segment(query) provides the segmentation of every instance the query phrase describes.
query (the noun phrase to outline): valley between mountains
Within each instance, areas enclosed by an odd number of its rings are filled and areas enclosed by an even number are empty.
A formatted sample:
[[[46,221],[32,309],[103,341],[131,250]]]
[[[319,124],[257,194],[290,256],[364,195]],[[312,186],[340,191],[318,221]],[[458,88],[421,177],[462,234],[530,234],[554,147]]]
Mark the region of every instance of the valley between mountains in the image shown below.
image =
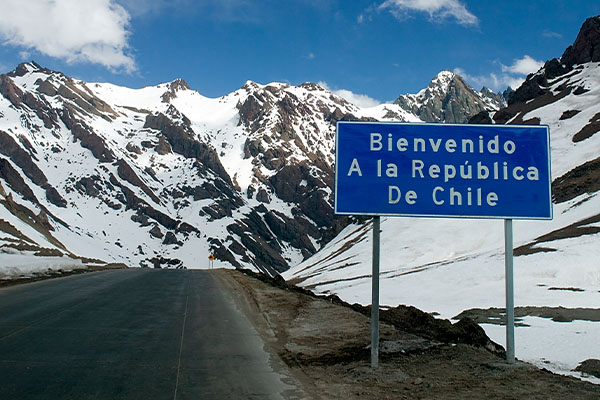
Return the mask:
[[[550,308],[567,316],[554,320],[545,313],[525,312],[517,332],[517,357],[551,370],[600,382],[573,370],[585,359],[600,359],[596,344],[600,328],[596,317],[572,317],[582,307],[597,313],[600,296],[600,268],[598,262],[600,213],[600,16],[586,20],[572,46],[526,79],[521,87],[496,94],[487,89],[473,90],[456,74],[443,70],[419,93],[399,96],[395,102],[370,108],[360,108],[312,82],[294,86],[282,83],[261,84],[249,81],[238,90],[218,98],[205,98],[181,80],[138,89],[81,81],[31,62],[22,64],[0,78],[0,279],[35,276],[50,271],[122,266],[157,268],[209,268],[208,254],[214,254],[217,266],[248,269],[278,277],[319,294],[336,295],[348,303],[369,304],[370,220],[333,215],[335,123],[347,120],[448,123],[547,124],[551,132],[554,220],[549,222],[515,222],[516,303],[519,307]],[[502,221],[390,218],[382,220],[382,302],[390,308],[405,303],[450,320],[468,309],[495,342],[502,343],[502,327],[493,321],[503,307]]]

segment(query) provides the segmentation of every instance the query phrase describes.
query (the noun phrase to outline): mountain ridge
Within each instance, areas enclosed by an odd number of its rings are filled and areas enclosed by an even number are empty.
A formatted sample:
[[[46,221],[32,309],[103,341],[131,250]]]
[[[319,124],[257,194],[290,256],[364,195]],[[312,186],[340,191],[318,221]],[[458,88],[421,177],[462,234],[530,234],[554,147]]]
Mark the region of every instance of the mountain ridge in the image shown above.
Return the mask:
[[[32,62],[21,64],[7,74],[0,75],[0,138],[2,142],[0,182],[10,193],[13,202],[30,211],[17,217],[7,205],[4,220],[16,229],[27,221],[50,228],[52,240],[63,244],[54,251],[67,255],[151,267],[199,266],[198,254],[214,254],[218,261],[234,267],[251,267],[272,275],[280,273],[315,253],[353,219],[333,216],[333,172],[335,128],[337,121],[348,120],[420,122],[418,117],[397,103],[362,109],[315,83],[306,82],[296,86],[275,82],[263,85],[249,80],[238,90],[218,98],[208,98],[191,89],[183,78],[135,90],[106,83],[83,82]],[[12,238],[0,245],[4,249],[27,247],[20,238]],[[450,72],[449,82],[465,82]]]
[[[50,228],[52,240],[64,244],[54,250],[59,253],[143,266],[199,266],[198,253],[207,255],[212,252],[218,260],[235,267],[250,266],[269,274],[276,274],[318,250],[322,243],[341,229],[348,219],[334,217],[331,210],[333,175],[333,145],[336,121],[344,119],[374,119],[390,113],[397,120],[418,120],[395,105],[385,105],[366,112],[315,84],[307,83],[295,87],[278,83],[262,85],[249,81],[239,90],[216,99],[205,98],[180,79],[152,87],[131,89],[109,84],[83,82],[44,68],[35,63],[23,63],[9,73],[0,76],[0,138],[2,142],[0,182],[6,190],[2,219],[13,233],[32,220],[39,231],[44,223]],[[35,239],[14,233],[0,244],[5,251],[25,251]],[[17,204],[28,213],[15,213],[11,204]]]

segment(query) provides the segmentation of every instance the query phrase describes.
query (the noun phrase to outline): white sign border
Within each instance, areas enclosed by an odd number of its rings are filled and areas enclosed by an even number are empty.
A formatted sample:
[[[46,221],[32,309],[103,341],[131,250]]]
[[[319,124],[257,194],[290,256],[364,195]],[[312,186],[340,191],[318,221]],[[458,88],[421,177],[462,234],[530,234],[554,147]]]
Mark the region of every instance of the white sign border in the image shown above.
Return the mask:
[[[553,220],[552,183],[550,131],[549,126],[545,124],[539,125],[515,125],[511,124],[507,125],[497,124],[457,124],[435,123],[422,123],[369,121],[338,121],[336,125],[335,150],[334,187],[334,215],[341,215],[374,216],[397,217],[436,218],[484,219],[493,219],[534,220]],[[341,212],[337,210],[338,186],[338,154],[339,124],[368,124],[391,125],[399,125],[412,126],[416,125],[433,126],[454,126],[465,127],[463,126],[489,128],[502,126],[509,127],[526,128],[539,127],[546,128],[548,159],[548,191],[550,195],[549,210],[549,217],[538,217],[506,216],[492,215],[494,216],[480,215],[462,215],[452,214],[448,215],[444,214],[411,214],[399,213]]]

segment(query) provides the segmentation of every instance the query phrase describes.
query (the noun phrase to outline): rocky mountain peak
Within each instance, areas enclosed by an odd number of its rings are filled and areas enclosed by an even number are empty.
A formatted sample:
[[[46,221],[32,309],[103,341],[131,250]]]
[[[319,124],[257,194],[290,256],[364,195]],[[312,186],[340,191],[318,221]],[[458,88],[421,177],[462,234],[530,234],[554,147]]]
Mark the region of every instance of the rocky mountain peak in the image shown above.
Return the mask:
[[[184,80],[179,78],[171,82],[166,85],[167,89],[161,98],[163,102],[168,103],[177,96],[177,92],[184,90],[191,90],[190,85]]]
[[[530,74],[522,85],[509,96],[508,101],[509,105],[525,102],[549,93],[549,86],[554,79],[573,71],[581,71],[581,68],[576,68],[577,65],[593,62],[600,62],[600,16],[596,16],[588,19],[584,22],[576,39],[573,44],[567,48],[560,59],[555,58],[547,61],[541,69],[534,74]]]
[[[310,91],[323,91],[325,90],[323,87],[316,83],[312,82],[305,82],[299,85],[299,87],[300,87]]]
[[[448,70],[443,70],[435,76],[429,84],[427,88],[438,90],[442,93],[446,93],[453,80],[456,78],[456,75],[452,72]]]
[[[501,94],[496,94],[489,90],[478,92],[467,84],[460,76],[448,70],[444,70],[437,74],[431,81],[427,87],[416,94],[400,95],[394,103],[400,105],[403,109],[416,115],[426,122],[437,122],[460,123],[466,122],[470,117],[484,110],[497,110],[506,104]]]
[[[246,91],[247,92],[252,92],[261,88],[261,85],[253,81],[249,80],[245,82],[245,83],[241,88],[241,89]]]
[[[600,15],[589,18],[584,22],[574,43],[566,49],[561,58],[561,62],[571,67],[578,64],[583,64],[589,62],[600,62]]]
[[[29,62],[25,62],[20,64],[12,71],[7,74],[12,77],[21,77],[29,73],[37,72],[41,72],[49,74],[54,72],[46,68],[41,67],[40,65],[33,61]]]
[[[175,91],[180,90],[186,90],[184,89],[190,90],[190,87],[188,83],[184,80],[180,78],[178,78],[173,81],[169,83],[170,90],[171,89]]]
[[[492,90],[485,86],[483,86],[480,91],[480,93],[486,96],[490,96],[491,97],[496,95],[496,93],[492,91]]]

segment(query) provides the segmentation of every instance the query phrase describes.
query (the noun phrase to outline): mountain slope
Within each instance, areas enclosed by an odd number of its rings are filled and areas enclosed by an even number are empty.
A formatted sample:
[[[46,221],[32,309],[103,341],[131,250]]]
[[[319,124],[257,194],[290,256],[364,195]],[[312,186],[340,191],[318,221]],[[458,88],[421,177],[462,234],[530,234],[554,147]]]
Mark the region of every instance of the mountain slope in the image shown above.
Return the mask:
[[[50,248],[58,254],[153,267],[205,267],[209,251],[224,265],[252,267],[273,275],[311,255],[348,223],[348,218],[335,218],[332,213],[333,155],[335,124],[338,120],[363,118],[414,121],[419,120],[396,105],[385,105],[362,110],[316,85],[308,83],[296,87],[277,83],[266,85],[249,82],[236,92],[216,99],[207,98],[194,91],[182,80],[140,89],[130,89],[102,83],[86,83],[43,68],[34,63],[27,63],[0,78],[0,183],[7,191],[2,196],[4,217],[6,238],[0,246],[5,250],[31,254],[33,247]],[[26,249],[19,236],[30,227],[48,240],[30,240],[32,248]]]

